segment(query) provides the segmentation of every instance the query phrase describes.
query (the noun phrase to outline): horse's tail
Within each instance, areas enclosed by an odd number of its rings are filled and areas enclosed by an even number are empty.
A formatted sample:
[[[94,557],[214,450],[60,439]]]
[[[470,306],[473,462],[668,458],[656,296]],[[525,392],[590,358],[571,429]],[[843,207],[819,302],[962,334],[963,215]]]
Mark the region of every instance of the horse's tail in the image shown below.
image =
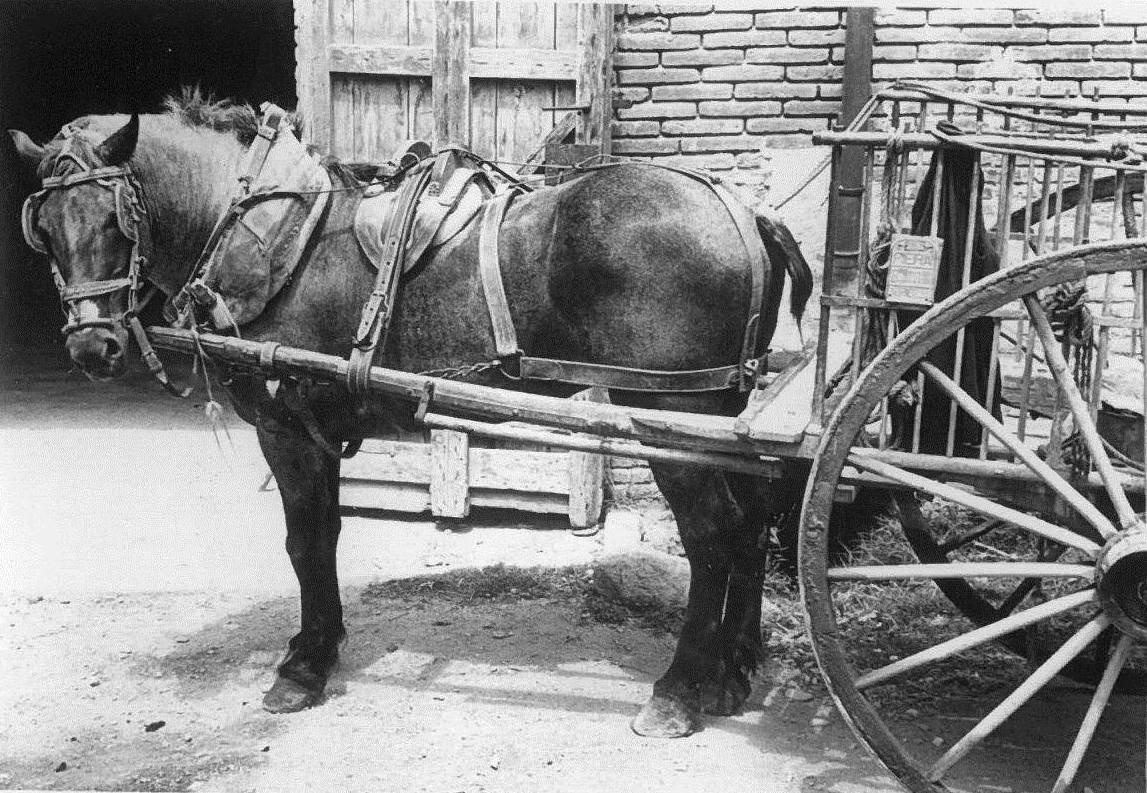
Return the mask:
[[[754,213],[758,230],[771,260],[775,264],[783,261],[792,283],[790,294],[790,311],[799,324],[807,302],[813,291],[813,276],[810,267],[791,232],[780,218],[774,215],[758,212]]]

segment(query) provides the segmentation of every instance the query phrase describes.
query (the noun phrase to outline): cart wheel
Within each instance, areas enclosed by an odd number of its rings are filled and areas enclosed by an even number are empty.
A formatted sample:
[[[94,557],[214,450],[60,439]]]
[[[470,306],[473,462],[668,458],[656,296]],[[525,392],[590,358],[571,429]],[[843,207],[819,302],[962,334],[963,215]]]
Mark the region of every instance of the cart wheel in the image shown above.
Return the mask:
[[[884,349],[860,376],[826,425],[812,469],[801,519],[799,559],[801,593],[812,643],[825,682],[847,723],[899,780],[916,793],[974,785],[987,768],[1015,765],[1008,732],[1030,728],[1052,681],[1072,664],[1090,664],[1098,651],[1101,670],[1095,691],[1076,692],[1078,708],[1057,707],[1040,722],[1041,740],[1061,742],[1056,755],[1040,754],[1039,767],[1025,774],[1025,787],[1065,792],[1075,779],[1106,789],[1113,773],[1111,756],[1142,758],[1142,723],[1118,736],[1138,735],[1138,750],[1121,744],[1092,752],[1106,761],[1088,766],[1083,760],[1091,743],[1109,740],[1096,732],[1102,715],[1122,698],[1110,698],[1115,685],[1147,641],[1147,526],[1128,498],[1128,489],[1143,490],[1143,475],[1118,471],[1112,464],[1036,294],[1038,290],[1091,275],[1147,269],[1147,242],[1133,240],[1078,247],[1038,258],[986,278],[935,306]],[[1095,472],[1088,479],[1061,475],[1037,454],[1031,440],[1022,441],[924,358],[932,349],[1015,300],[1023,307],[1054,378],[1059,397],[1090,452]],[[893,488],[902,511],[941,506],[975,517],[971,533],[993,531],[989,558],[965,552],[980,545],[944,546],[930,533],[914,537],[921,557],[866,563],[858,553],[849,563],[831,567],[826,550],[835,494],[840,483]],[[858,441],[893,385],[914,367],[962,402],[965,410],[1014,455],[1017,462],[961,466],[949,459],[862,447]],[[999,485],[1021,469],[1027,478],[1012,482],[1013,489],[1040,485],[1060,506],[1033,514],[1007,505]],[[914,701],[924,708],[952,708],[959,712],[944,722],[951,732],[921,742],[918,727],[904,720]],[[994,640],[1035,630],[1046,647],[1034,670],[1020,659],[998,650]],[[948,613],[929,579],[961,582],[945,588],[972,622]],[[927,521],[909,513],[908,536]],[[981,707],[987,694],[1001,700],[994,708]],[[1069,718],[1079,723],[1061,735]]]

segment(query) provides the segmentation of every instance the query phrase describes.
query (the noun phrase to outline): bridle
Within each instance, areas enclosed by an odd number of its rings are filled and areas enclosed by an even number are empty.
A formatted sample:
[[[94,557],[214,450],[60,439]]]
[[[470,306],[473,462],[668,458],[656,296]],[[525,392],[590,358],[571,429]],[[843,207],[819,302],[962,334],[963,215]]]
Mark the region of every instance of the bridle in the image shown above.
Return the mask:
[[[125,329],[134,337],[150,370],[169,392],[183,396],[187,393],[170,384],[159,359],[149,341],[138,317],[147,258],[143,252],[145,239],[150,244],[150,229],[139,183],[127,164],[94,168],[73,150],[76,130],[68,129],[65,147],[57,157],[52,175],[43,179],[42,189],[28,197],[22,208],[22,229],[26,243],[48,259],[54,281],[68,316],[61,331],[65,337],[88,328]],[[37,213],[48,194],[56,190],[68,190],[82,184],[94,184],[112,192],[118,229],[132,245],[128,262],[108,279],[69,284],[64,277],[54,256],[36,228]],[[128,290],[127,309],[113,316],[82,319],[78,304],[82,301],[122,291]],[[79,169],[69,173],[63,173],[69,163]]]

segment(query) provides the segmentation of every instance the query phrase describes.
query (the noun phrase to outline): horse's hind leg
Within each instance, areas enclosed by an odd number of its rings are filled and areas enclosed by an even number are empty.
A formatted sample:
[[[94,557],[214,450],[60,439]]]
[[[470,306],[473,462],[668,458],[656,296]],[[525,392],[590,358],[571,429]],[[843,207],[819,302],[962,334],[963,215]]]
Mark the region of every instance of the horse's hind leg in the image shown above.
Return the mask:
[[[276,681],[263,700],[264,708],[272,712],[294,712],[315,705],[321,697],[329,675],[337,663],[339,646],[345,634],[336,565],[337,546],[341,525],[338,507],[339,461],[321,449],[305,434],[272,420],[261,419],[257,426],[261,448],[276,478],[284,507],[287,531],[286,549],[300,585],[301,629],[290,641],[286,657],[279,667]]]
[[[760,618],[760,596],[766,556],[760,534],[764,526],[744,511],[726,476],[718,470],[687,466],[652,465],[653,475],[674,514],[689,562],[691,575],[685,621],[670,668],[654,685],[653,696],[632,723],[638,734],[662,737],[679,737],[698,729],[697,712],[729,714],[737,710],[750,693],[749,678],[761,659]]]

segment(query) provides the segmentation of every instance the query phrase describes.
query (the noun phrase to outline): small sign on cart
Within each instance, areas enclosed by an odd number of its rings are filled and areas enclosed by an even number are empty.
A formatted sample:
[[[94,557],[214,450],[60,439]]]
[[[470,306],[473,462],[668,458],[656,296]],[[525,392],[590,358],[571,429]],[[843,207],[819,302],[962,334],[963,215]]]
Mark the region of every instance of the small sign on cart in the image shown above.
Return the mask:
[[[943,250],[943,239],[938,237],[893,234],[890,242],[889,261],[885,293],[885,299],[894,302],[927,305],[933,304],[938,273]]]

